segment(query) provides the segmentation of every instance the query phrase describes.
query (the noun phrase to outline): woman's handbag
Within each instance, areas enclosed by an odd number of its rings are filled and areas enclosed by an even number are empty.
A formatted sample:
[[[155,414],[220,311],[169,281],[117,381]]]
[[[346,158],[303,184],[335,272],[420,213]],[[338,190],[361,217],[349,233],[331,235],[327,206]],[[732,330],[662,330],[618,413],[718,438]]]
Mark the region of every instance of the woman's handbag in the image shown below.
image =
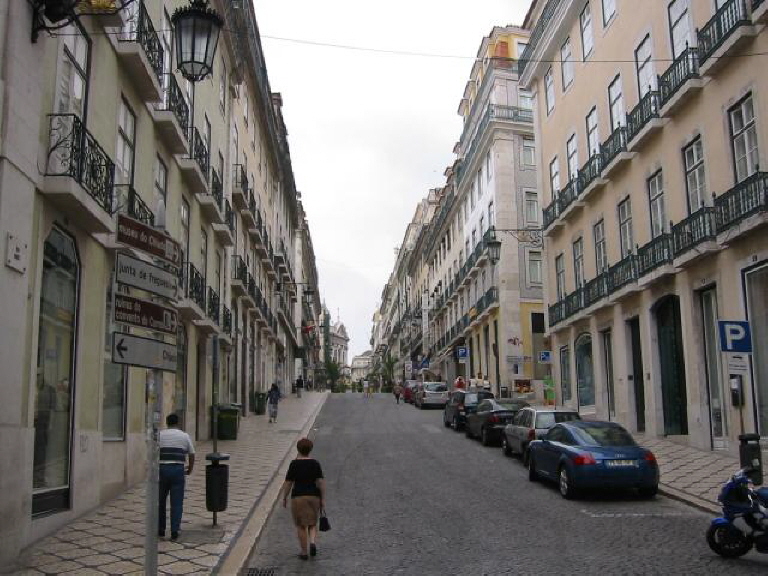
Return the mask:
[[[327,517],[324,508],[320,514],[319,521],[319,525],[318,527],[319,531],[324,532],[328,531],[331,529],[329,521]]]

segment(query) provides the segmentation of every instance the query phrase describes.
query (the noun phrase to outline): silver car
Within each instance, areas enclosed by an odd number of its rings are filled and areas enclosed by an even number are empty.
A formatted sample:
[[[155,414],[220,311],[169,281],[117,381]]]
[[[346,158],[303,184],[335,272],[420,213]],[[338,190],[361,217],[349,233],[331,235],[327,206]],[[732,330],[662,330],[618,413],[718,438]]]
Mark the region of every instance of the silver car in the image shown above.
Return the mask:
[[[419,385],[415,392],[414,399],[414,403],[418,408],[423,409],[429,406],[444,407],[448,400],[448,389],[446,383],[442,382],[424,382]]]
[[[582,419],[577,412],[571,409],[529,406],[521,409],[515,416],[511,423],[507,424],[502,434],[502,448],[505,455],[509,456],[515,453],[521,454],[526,465],[529,457],[528,446],[531,441],[542,438],[550,428],[559,423]]]

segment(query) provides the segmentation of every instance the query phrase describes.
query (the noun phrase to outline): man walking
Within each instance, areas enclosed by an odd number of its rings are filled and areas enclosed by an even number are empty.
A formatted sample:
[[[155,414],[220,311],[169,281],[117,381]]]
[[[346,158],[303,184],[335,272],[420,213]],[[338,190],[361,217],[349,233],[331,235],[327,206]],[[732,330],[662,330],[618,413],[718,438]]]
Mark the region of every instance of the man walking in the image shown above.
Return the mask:
[[[166,526],[166,504],[167,498],[170,492],[171,522],[171,541],[178,539],[183,510],[185,475],[190,475],[194,467],[195,457],[194,446],[189,435],[179,429],[179,417],[175,414],[169,414],[166,419],[167,429],[159,431],[159,487],[160,491],[159,506],[159,536],[164,538]],[[185,471],[185,464],[188,457],[188,466]]]
[[[368,380],[363,379],[363,388],[364,398],[366,398],[367,399],[370,395],[369,388],[369,384]]]
[[[301,398],[302,397],[302,393],[304,386],[304,384],[302,376],[299,376],[296,381],[296,388],[297,398]]]

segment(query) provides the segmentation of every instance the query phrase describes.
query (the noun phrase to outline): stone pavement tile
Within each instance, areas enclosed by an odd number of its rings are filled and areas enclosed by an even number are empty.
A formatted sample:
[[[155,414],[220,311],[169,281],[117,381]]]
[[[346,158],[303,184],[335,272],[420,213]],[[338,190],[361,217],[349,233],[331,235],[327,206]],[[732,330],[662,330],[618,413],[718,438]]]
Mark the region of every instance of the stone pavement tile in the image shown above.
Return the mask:
[[[25,570],[14,572],[14,575],[19,576],[45,576],[45,573],[35,569],[25,569]]]
[[[40,565],[38,568],[47,574],[58,574],[63,572],[72,570],[83,567],[75,562],[67,560],[60,560],[53,563]]]
[[[142,565],[134,562],[124,561],[121,561],[99,567],[108,574],[121,575],[139,573],[142,571]]]
[[[83,568],[81,567],[78,569],[61,573],[56,576],[103,576],[108,574],[100,570],[92,568]]]
[[[161,573],[168,574],[178,574],[182,575],[200,573],[200,567],[187,561],[179,561],[168,565],[161,566]]]
[[[127,548],[133,545],[125,541],[113,540],[96,544],[89,547],[98,552],[113,553],[119,550]]]
[[[168,554],[180,560],[186,560],[200,557],[206,555],[206,552],[193,548],[185,548],[185,549],[170,551]]]
[[[40,566],[45,564],[49,564],[60,560],[59,556],[51,555],[44,551],[39,551],[34,553],[26,559],[25,565],[31,568]]]
[[[81,557],[94,554],[95,551],[89,548],[85,548],[75,547],[70,545],[68,549],[61,550],[56,552],[56,555],[63,559],[68,560],[75,560]]]
[[[104,554],[93,554],[95,555],[85,556],[78,559],[77,558],[77,562],[85,566],[92,567],[99,567],[103,565],[115,562],[120,560],[120,558],[114,555]]]
[[[144,554],[144,549],[131,547],[125,549],[119,550],[114,553],[114,556],[124,560],[131,560],[139,558],[143,558]]]
[[[198,566],[212,568],[216,566],[219,560],[219,556],[210,555],[200,557],[192,560],[192,562],[198,565]]]

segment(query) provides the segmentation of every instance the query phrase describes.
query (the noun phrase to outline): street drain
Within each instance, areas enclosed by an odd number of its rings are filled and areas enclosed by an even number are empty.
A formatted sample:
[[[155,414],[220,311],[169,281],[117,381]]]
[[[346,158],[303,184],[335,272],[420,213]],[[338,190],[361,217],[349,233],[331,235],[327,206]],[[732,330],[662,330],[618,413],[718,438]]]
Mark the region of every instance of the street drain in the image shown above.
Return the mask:
[[[247,569],[244,573],[245,576],[277,576],[277,568],[270,567],[268,568],[251,568]]]

